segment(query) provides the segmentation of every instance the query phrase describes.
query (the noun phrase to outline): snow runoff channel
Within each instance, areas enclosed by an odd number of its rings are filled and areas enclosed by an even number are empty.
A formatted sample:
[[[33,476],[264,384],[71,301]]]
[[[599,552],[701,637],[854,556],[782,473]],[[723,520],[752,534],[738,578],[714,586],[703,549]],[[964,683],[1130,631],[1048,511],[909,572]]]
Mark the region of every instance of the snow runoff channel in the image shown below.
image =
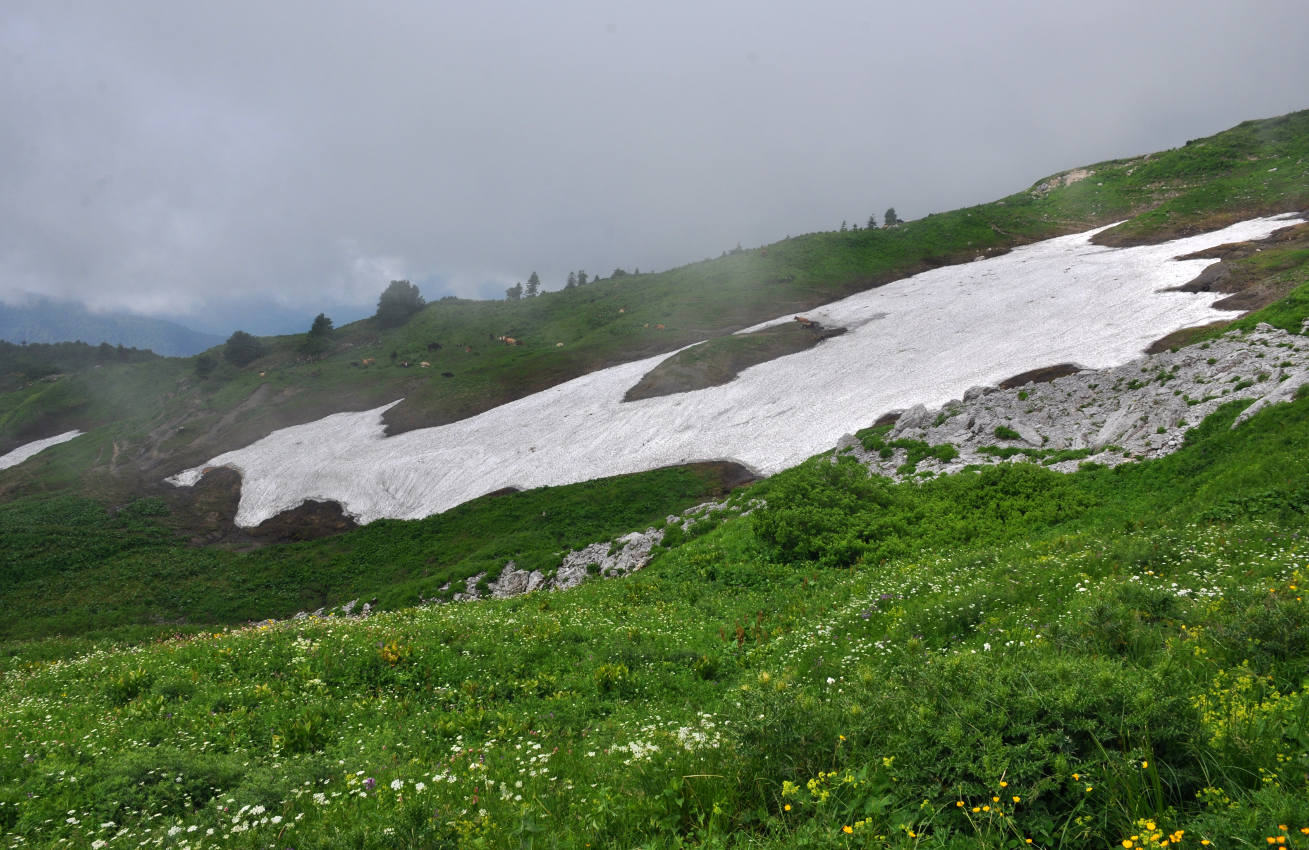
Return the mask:
[[[1100,369],[1137,357],[1149,342],[1180,328],[1231,316],[1210,306],[1223,294],[1165,292],[1189,281],[1213,261],[1173,259],[1217,244],[1261,238],[1300,219],[1282,217],[1246,221],[1218,231],[1154,246],[1109,249],[1091,244],[1092,231],[1025,246],[999,257],[933,270],[846,298],[807,314],[825,325],[844,325],[850,331],[810,349],[749,368],[728,385],[625,403],[623,393],[668,354],[598,371],[455,423],[385,438],[382,414],[391,405],[364,412],[336,414],[305,425],[290,427],[168,479],[180,487],[194,485],[207,467],[231,466],[244,476],[236,524],[250,527],[308,500],[335,500],[361,524],[384,517],[420,519],[499,488],[556,485],[702,460],[730,459],[769,475],[835,445],[841,436],[871,424],[882,412],[919,403],[935,408],[974,385],[992,384],[1020,372],[1065,361]]]

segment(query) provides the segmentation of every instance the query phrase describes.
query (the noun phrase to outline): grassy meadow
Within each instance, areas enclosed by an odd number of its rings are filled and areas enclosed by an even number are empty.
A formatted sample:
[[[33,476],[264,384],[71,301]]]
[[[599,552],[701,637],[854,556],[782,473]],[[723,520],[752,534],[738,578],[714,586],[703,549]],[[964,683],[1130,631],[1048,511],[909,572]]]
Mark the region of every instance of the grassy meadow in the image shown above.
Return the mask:
[[[1000,848],[1309,847],[1309,397],[1267,408],[1233,430],[1241,404],[1229,404],[1191,430],[1181,451],[1157,460],[1057,475],[1034,456],[954,475],[888,482],[832,452],[725,496],[736,507],[686,530],[671,524],[651,566],[628,577],[501,600],[429,605],[447,583],[505,566],[550,570],[562,552],[647,526],[730,488],[729,472],[704,465],[482,498],[423,521],[382,521],[329,538],[243,550],[188,542],[186,520],[145,485],[282,425],[406,398],[389,419],[396,429],[448,421],[613,362],[646,356],[829,300],[915,271],[1122,219],[1100,239],[1111,245],[1165,239],[1259,214],[1309,208],[1309,111],[1250,123],[1163,153],[1094,165],[1079,181],[1048,180],[996,202],[886,229],[808,234],[656,274],[625,274],[518,302],[436,301],[392,331],[365,320],[336,330],[323,356],[305,356],[303,334],[263,340],[268,353],[243,369],[222,361],[203,379],[191,358],[71,365],[51,382],[30,362],[0,390],[0,445],[77,426],[90,431],[0,475],[0,847],[329,848]],[[1233,273],[1276,296],[1236,326],[1266,321],[1296,332],[1309,314],[1309,252],[1298,238],[1232,261]],[[285,617],[359,597],[385,610],[367,618]],[[884,428],[860,432],[866,448],[886,448]],[[910,458],[955,450],[917,443]]]
[[[730,497],[767,499],[767,508],[702,526],[636,575],[559,593],[401,610],[361,620],[326,618],[103,641],[74,636],[8,644],[4,661],[0,817],[7,846],[325,847],[1016,847],[1194,846],[1309,845],[1309,617],[1305,603],[1309,453],[1309,399],[1266,410],[1233,431],[1234,404],[1197,427],[1182,452],[1160,460],[1063,476],[1028,462],[903,485],[863,476],[851,461],[822,456]]]

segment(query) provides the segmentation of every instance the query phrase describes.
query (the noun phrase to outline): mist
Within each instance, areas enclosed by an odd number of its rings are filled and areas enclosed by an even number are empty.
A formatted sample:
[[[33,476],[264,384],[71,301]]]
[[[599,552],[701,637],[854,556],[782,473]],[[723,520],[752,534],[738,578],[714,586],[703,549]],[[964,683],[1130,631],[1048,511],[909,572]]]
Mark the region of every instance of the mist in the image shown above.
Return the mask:
[[[0,196],[0,302],[21,303],[37,296],[166,318],[217,334],[242,326],[259,333],[299,331],[322,309],[341,322],[369,314],[389,279],[413,279],[427,296],[495,297],[536,270],[547,289],[561,288],[573,269],[607,276],[614,268],[659,270],[806,232],[832,230],[893,208],[906,219],[1003,197],[1061,169],[1178,146],[1239,122],[1307,107],[1309,16],[1300,0],[1268,0],[1256,8],[1217,2],[1062,4],[944,2],[916,7],[829,1],[792,9],[733,2],[625,9],[607,3],[442,5],[413,3],[237,2],[205,6],[135,0],[109,5],[18,1],[0,15],[0,155],[6,165]]]

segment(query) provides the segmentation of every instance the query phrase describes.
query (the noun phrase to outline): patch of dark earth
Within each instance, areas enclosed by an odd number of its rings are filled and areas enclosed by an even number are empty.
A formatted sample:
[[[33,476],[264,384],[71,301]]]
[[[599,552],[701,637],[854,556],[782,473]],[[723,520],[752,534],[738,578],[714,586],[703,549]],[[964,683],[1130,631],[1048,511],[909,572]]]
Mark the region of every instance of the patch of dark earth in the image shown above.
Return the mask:
[[[1023,386],[1030,383],[1044,383],[1081,371],[1081,367],[1071,363],[1059,363],[1022,372],[1002,381],[997,385],[1002,389],[1011,389]]]
[[[827,339],[846,333],[843,327],[825,327],[815,322],[797,320],[746,334],[736,334],[712,339],[677,353],[661,362],[624,394],[623,402],[658,397],[723,385],[731,382],[746,368],[809,349]]]

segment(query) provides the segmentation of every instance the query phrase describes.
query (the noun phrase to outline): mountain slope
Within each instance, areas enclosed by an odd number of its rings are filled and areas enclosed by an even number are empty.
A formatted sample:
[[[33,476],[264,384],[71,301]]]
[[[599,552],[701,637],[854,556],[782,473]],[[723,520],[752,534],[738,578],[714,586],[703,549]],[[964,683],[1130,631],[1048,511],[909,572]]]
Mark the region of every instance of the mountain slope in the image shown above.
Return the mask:
[[[0,831],[29,846],[203,839],[228,846],[519,846],[545,834],[561,846],[851,847],[1099,848],[1113,844],[1253,845],[1281,835],[1296,847],[1309,820],[1303,735],[1309,618],[1303,599],[1309,399],[1265,410],[1234,431],[1231,405],[1198,429],[1181,452],[1161,460],[1064,476],[1026,463],[914,484],[866,478],[857,463],[819,458],[755,488],[768,505],[664,552],[649,569],[621,581],[593,582],[568,592],[404,611],[362,619],[315,618],[182,636],[125,649],[76,639],[11,646],[0,687],[1,723],[18,756],[0,764]]]
[[[55,465],[27,476],[19,485],[0,477],[0,493],[76,485],[120,499],[143,491],[162,478],[259,439],[277,428],[309,422],[331,413],[368,410],[405,398],[385,415],[389,434],[458,421],[606,366],[665,353],[787,313],[798,312],[925,269],[1007,251],[1018,245],[1126,218],[1126,222],[1097,237],[1102,241],[1154,241],[1262,214],[1309,208],[1309,111],[1243,125],[1171,151],[1098,164],[1059,175],[992,204],[940,214],[888,229],[812,234],[653,275],[626,275],[518,302],[438,301],[397,329],[381,329],[368,319],[337,330],[324,355],[305,355],[303,335],[264,339],[267,355],[240,370],[223,362],[203,379],[184,361],[155,369],[144,384],[131,374],[80,382],[59,396],[37,401],[35,389],[0,398],[0,440],[11,439],[18,426],[1,411],[23,405],[39,411],[51,434],[77,428],[88,432],[83,467]],[[1293,274],[1303,258],[1280,270],[1263,269],[1248,285]],[[1276,298],[1285,291],[1272,287],[1263,297]],[[506,346],[503,335],[523,343]]]
[[[163,474],[246,444],[274,427],[379,405],[413,389],[394,431],[461,419],[579,375],[813,306],[936,261],[960,260],[1134,215],[1096,240],[1145,243],[1304,207],[1309,116],[1298,114],[1242,126],[1175,151],[1067,172],[1006,200],[885,231],[813,235],[637,281],[611,281],[519,304],[436,303],[397,330],[347,325],[321,359],[302,353],[303,337],[270,338],[264,359],[198,377],[193,360],[102,365],[0,394],[0,443],[35,425],[94,429],[0,472],[0,739],[0,834],[6,846],[339,847],[1074,848],[1192,846],[1309,846],[1309,615],[1305,602],[1309,397],[1267,406],[1233,429],[1247,399],[1223,403],[1163,458],[1061,474],[1029,461],[897,482],[872,475],[851,453],[826,452],[729,496],[735,511],[710,511],[692,528],[659,517],[742,482],[730,467],[666,470],[523,493],[491,494],[421,521],[381,521],[323,539],[272,545],[225,525],[236,503],[233,472],[214,470],[190,494],[158,483]],[[648,524],[664,526],[663,545],[643,572],[558,593],[238,626],[241,621],[375,594],[386,608],[446,597],[454,579],[508,567],[545,570],[566,550]],[[1223,260],[1174,294],[1179,302],[1242,298],[1240,327],[1265,320],[1295,334],[1309,316],[1309,247],[1302,227],[1275,238],[1204,249]],[[888,435],[878,427],[861,435],[869,452],[925,456],[952,407]],[[1301,340],[1260,330],[1269,379],[1274,384]],[[1170,376],[1154,370],[1139,379],[1171,416]],[[1178,352],[1198,372],[1217,345]],[[973,423],[1010,442],[982,403]],[[1211,326],[1171,337],[1170,346],[1216,333]],[[1035,402],[1044,394],[1013,387],[1012,399]],[[431,354],[431,371],[400,365]]]
[[[93,345],[102,343],[149,350],[165,356],[190,356],[213,346],[222,341],[220,337],[199,332],[172,322],[124,313],[93,313],[80,304],[42,300],[34,303],[19,306],[0,304],[0,339],[12,342],[35,342],[48,343],[80,341]]]
[[[1215,245],[1262,238],[1299,220],[1272,219],[1248,222],[1218,231],[1155,246],[1109,249],[1093,245],[1088,234],[1038,242],[993,259],[923,273],[809,312],[825,325],[848,328],[846,333],[807,350],[752,367],[726,385],[632,402],[624,401],[624,392],[657,365],[656,357],[602,370],[451,425],[383,437],[384,410],[342,414],[277,432],[258,444],[209,459],[170,481],[193,485],[207,469],[230,464],[244,476],[238,524],[256,525],[310,497],[334,500],[359,521],[426,516],[499,488],[556,485],[691,461],[731,459],[767,475],[798,463],[896,408],[919,402],[937,405],[975,385],[996,383],[1010,375],[1073,359],[1087,367],[1118,365],[1163,334],[1224,317],[1210,307],[1220,294],[1175,292],[1212,261],[1171,259]]]

